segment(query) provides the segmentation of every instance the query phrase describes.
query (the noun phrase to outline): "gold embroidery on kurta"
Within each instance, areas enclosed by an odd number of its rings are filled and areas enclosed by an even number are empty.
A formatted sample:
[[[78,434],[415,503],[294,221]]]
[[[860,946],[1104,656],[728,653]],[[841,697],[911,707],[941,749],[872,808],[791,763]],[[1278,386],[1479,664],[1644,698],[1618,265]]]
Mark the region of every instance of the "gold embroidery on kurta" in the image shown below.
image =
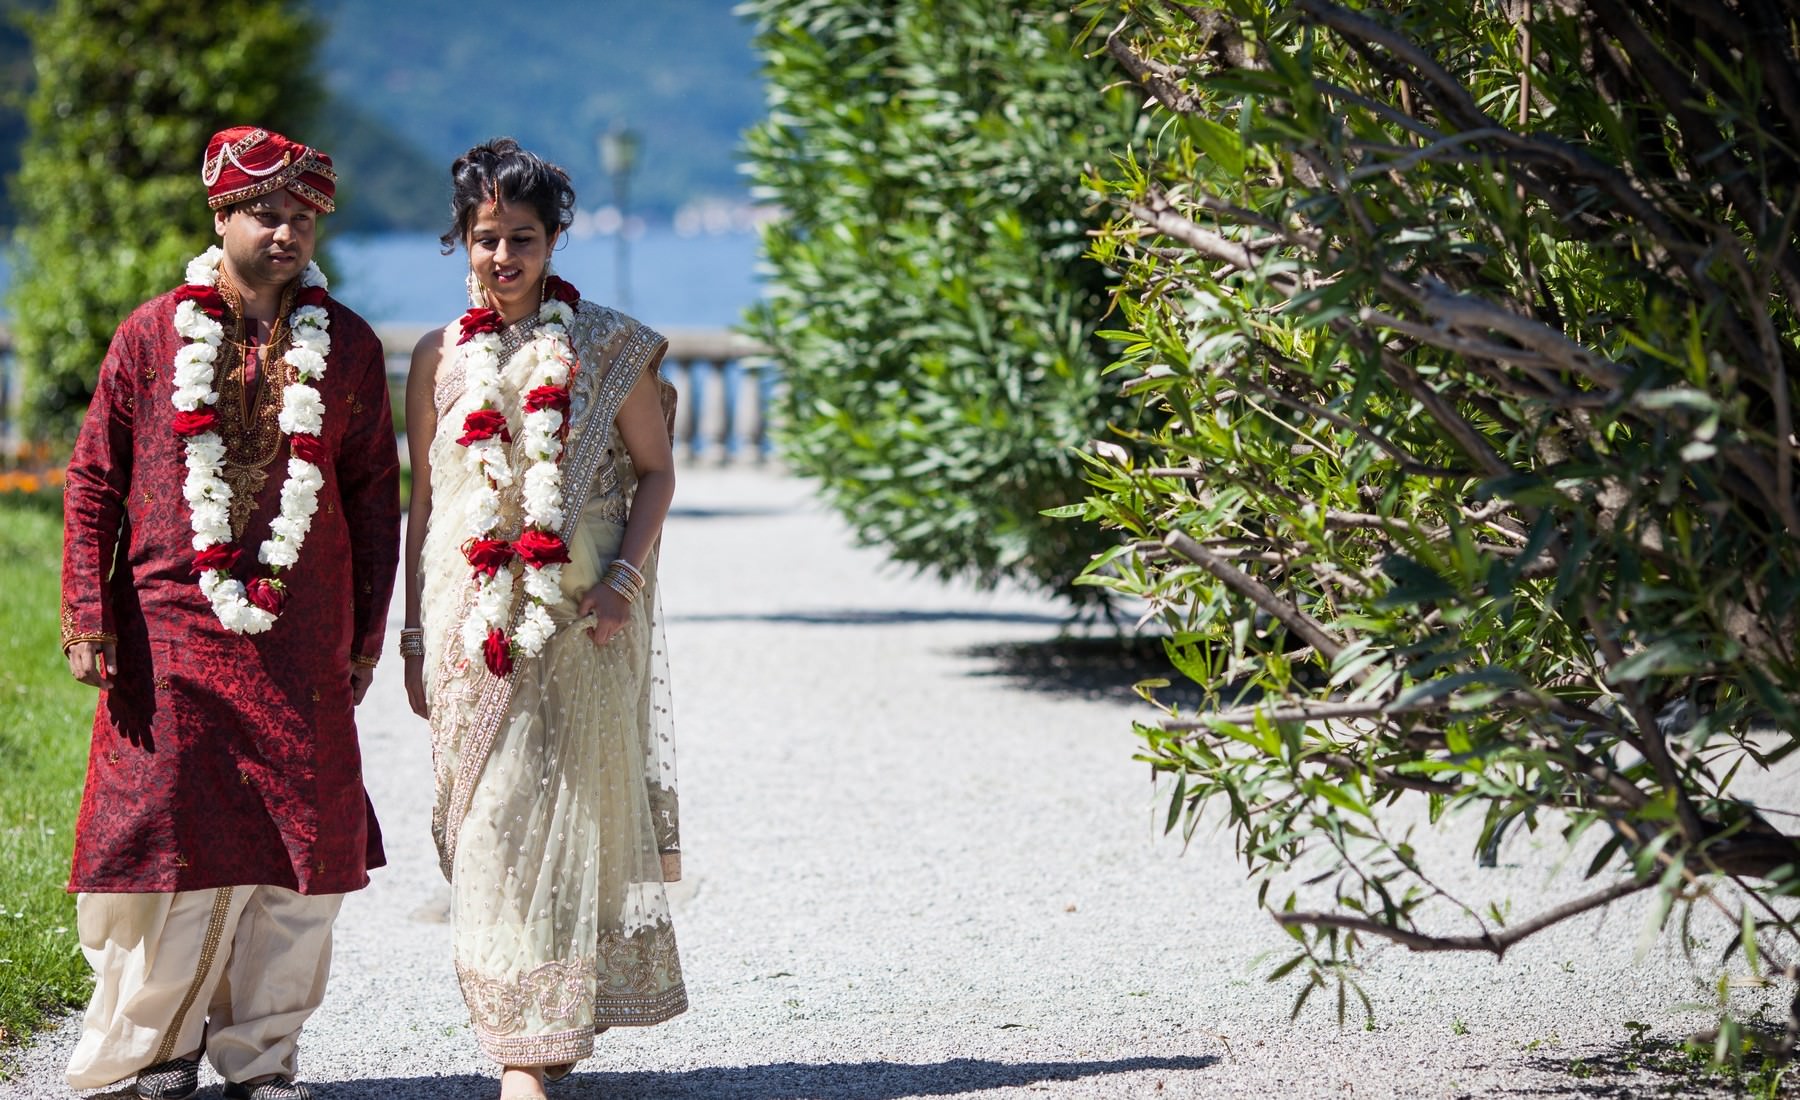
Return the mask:
[[[226,446],[226,456],[219,475],[232,487],[231,522],[234,538],[242,536],[268,478],[266,469],[280,451],[284,439],[279,423],[283,392],[295,373],[284,357],[293,337],[287,322],[299,284],[290,284],[280,304],[276,326],[264,351],[253,392],[248,391],[245,382],[244,320],[241,300],[229,281],[222,278],[218,285],[231,313],[230,335],[221,348],[224,353],[217,382],[219,434]]]

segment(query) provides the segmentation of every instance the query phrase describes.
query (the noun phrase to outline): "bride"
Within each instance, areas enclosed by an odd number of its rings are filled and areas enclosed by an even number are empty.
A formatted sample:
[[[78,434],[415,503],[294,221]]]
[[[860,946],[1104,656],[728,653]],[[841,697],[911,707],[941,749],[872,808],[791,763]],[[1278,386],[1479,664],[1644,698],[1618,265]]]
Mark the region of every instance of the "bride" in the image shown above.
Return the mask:
[[[611,1026],[657,1024],[687,1008],[663,883],[680,878],[678,824],[667,677],[657,616],[657,545],[675,486],[671,450],[672,392],[657,374],[667,341],[635,320],[586,300],[550,270],[551,251],[571,220],[575,198],[566,172],[502,137],[471,149],[452,166],[454,226],[442,241],[468,251],[471,310],[420,341],[413,354],[406,401],[413,484],[406,548],[406,623],[402,643],[410,705],[431,721],[436,788],[433,830],[451,888],[455,967],[482,1051],[502,1065],[501,1097],[534,1097],[593,1051],[595,1034]]]

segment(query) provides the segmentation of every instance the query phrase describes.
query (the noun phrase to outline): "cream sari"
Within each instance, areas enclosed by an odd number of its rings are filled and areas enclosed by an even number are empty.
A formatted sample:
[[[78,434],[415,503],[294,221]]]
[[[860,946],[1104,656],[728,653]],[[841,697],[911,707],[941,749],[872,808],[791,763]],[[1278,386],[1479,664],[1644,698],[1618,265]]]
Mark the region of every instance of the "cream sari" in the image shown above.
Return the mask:
[[[436,788],[433,828],[443,871],[451,882],[454,953],[459,980],[483,1052],[506,1066],[555,1065],[591,1055],[595,1033],[610,1026],[657,1024],[684,1011],[686,1002],[659,856],[680,850],[669,689],[659,618],[654,553],[643,569],[648,582],[625,629],[603,647],[594,646],[574,608],[619,548],[637,480],[617,435],[614,422],[626,395],[644,371],[656,372],[667,343],[658,333],[614,311],[582,301],[568,330],[580,363],[571,385],[570,430],[562,462],[567,519],[561,532],[572,557],[562,574],[562,600],[550,610],[558,629],[537,657],[522,657],[504,680],[461,654],[458,631],[471,602],[470,569],[460,549],[470,530],[469,507],[480,475],[468,471],[456,440],[470,405],[456,354],[447,355],[436,389],[438,428],[430,448],[432,509],[420,565]],[[502,332],[502,374],[513,404],[505,410],[519,437],[521,372],[514,355],[536,325],[535,317]],[[510,538],[521,529],[517,487],[502,494],[503,530]],[[663,381],[664,405],[672,425],[673,390]]]

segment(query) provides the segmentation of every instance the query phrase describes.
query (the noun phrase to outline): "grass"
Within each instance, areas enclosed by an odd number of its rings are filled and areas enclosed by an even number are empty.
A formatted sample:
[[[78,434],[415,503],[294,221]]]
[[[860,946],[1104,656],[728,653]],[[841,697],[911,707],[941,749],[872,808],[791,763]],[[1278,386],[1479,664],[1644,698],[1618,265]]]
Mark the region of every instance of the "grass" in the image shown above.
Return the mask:
[[[0,495],[0,692],[0,1080],[6,1076],[5,1048],[16,1046],[66,1008],[84,1003],[92,986],[78,943],[73,896],[66,892],[76,812],[82,788],[95,693],[71,679],[60,653],[59,627],[61,523],[57,496],[16,496]]]

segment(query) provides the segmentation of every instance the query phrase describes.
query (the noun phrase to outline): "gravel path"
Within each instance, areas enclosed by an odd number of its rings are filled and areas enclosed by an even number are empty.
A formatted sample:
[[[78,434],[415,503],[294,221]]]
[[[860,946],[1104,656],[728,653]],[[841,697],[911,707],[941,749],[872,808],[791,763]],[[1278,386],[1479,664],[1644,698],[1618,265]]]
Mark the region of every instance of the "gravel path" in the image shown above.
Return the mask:
[[[1672,1036],[1684,1025],[1673,1006],[1701,996],[1676,952],[1660,944],[1635,960],[1641,908],[1573,922],[1494,961],[1378,950],[1366,976],[1378,1023],[1339,1030],[1325,996],[1289,1025],[1293,984],[1262,981],[1287,939],[1257,909],[1225,836],[1201,832],[1186,855],[1156,828],[1162,807],[1132,756],[1130,675],[1069,660],[1058,606],[1020,593],[980,594],[912,577],[857,548],[800,483],[757,471],[687,471],[666,539],[664,572],[681,757],[687,880],[678,890],[676,916],[693,1009],[670,1025],[603,1036],[599,1055],[551,1093],[562,1098],[898,1098],[952,1096],[1213,1097],[1658,1095],[1679,1083],[1619,1066],[1631,1018]],[[475,1052],[449,962],[447,895],[429,841],[430,777],[425,729],[406,709],[396,662],[388,661],[361,713],[371,786],[393,862],[343,908],[330,995],[302,1040],[303,1072],[325,1098],[485,1098],[494,1095],[493,1070]],[[1467,859],[1471,824],[1423,830],[1419,848],[1451,884],[1530,912],[1580,890],[1574,872],[1548,882],[1537,837],[1511,839],[1498,869],[1480,871]],[[23,1079],[0,1085],[0,1097],[56,1097],[74,1030],[65,1025],[25,1055]]]

